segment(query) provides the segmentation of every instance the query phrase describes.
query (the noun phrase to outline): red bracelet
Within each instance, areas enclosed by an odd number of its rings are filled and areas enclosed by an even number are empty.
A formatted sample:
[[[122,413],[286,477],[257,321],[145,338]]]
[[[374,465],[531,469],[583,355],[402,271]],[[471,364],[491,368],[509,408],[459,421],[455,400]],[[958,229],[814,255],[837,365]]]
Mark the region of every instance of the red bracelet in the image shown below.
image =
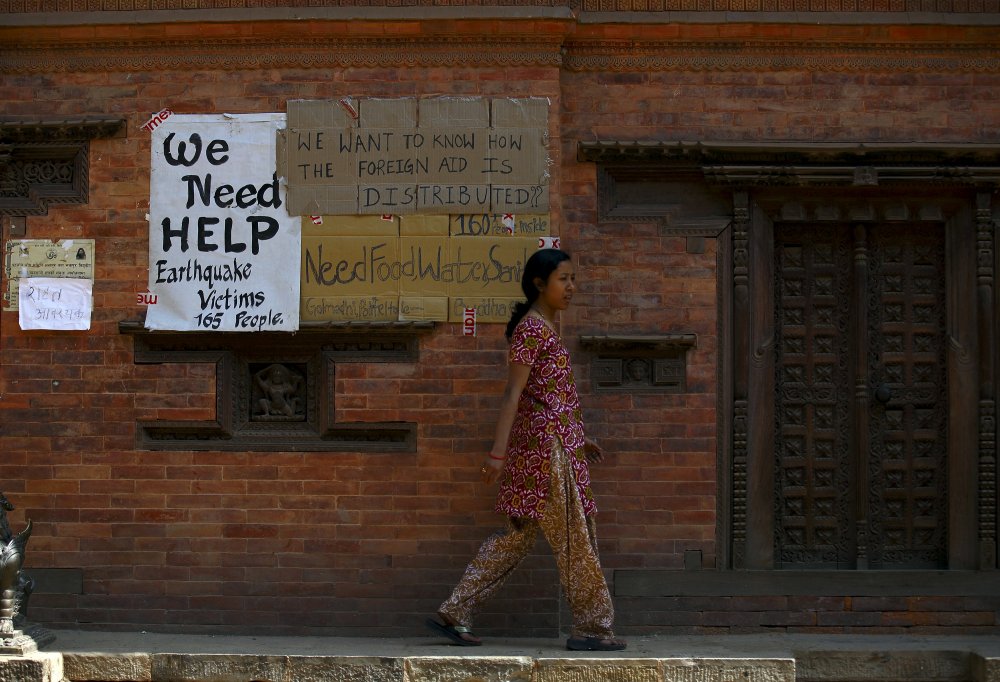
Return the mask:
[[[504,461],[506,458],[506,456],[500,457],[494,456],[492,452],[488,453],[489,458],[494,459],[492,460]]]

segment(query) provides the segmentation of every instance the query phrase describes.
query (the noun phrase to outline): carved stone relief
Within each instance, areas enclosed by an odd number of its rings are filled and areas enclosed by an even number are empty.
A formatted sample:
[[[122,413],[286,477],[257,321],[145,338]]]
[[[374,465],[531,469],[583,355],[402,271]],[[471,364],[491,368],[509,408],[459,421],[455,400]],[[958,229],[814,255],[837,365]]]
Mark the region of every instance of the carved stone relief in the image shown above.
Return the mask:
[[[416,362],[418,358],[417,335],[432,328],[429,323],[387,324],[376,327],[353,325],[334,330],[305,328],[291,336],[277,333],[238,335],[195,333],[146,332],[139,323],[121,323],[121,332],[134,335],[136,364],[187,363],[213,363],[216,369],[216,400],[214,421],[151,421],[138,423],[139,448],[158,450],[217,450],[414,451],[416,446],[416,423],[407,422],[375,422],[347,423],[335,422],[335,365],[344,362]]]
[[[586,336],[581,338],[582,347],[598,353],[592,365],[593,383],[596,391],[650,392],[657,393],[683,393],[686,389],[686,351],[695,345],[696,337],[692,334],[677,334],[662,336]]]

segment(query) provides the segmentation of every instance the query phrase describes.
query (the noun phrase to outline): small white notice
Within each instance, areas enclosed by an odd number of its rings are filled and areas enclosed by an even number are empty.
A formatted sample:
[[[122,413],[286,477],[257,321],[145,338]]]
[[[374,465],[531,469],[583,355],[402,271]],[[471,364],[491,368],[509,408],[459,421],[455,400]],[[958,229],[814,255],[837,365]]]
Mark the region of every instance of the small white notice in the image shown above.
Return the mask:
[[[19,323],[22,330],[90,330],[93,305],[93,284],[92,280],[61,278],[21,278],[18,294]]]

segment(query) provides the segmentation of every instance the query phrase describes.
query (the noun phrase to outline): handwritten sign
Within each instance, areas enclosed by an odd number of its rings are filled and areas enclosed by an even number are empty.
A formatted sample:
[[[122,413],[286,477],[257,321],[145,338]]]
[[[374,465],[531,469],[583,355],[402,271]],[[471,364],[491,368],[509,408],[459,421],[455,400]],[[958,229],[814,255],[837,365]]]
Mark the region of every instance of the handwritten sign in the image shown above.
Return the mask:
[[[276,130],[285,126],[283,114],[235,115],[173,115],[152,130],[152,159],[150,197],[149,282],[146,328],[152,329],[232,331],[297,330],[299,319],[299,278],[287,274],[296,267],[300,256],[301,221],[298,216],[290,217],[285,208],[285,189],[274,170]]]
[[[491,236],[508,235],[515,236],[548,235],[550,230],[550,222],[548,214],[527,214],[519,213],[487,214],[459,214],[450,216],[450,234],[454,236]]]
[[[478,322],[507,322],[511,302],[523,299],[520,283],[526,261],[537,248],[537,238],[507,237],[492,238],[423,236],[309,236],[302,238],[302,319],[308,321],[379,320],[416,319],[464,322],[465,311],[454,306],[458,297],[476,301]]]
[[[19,287],[22,280],[31,277],[68,278],[94,280],[95,239],[68,239],[55,242],[44,239],[9,240],[5,245],[4,260],[4,271],[8,286],[8,291],[4,293],[3,301],[5,310],[17,310],[19,302]]]
[[[548,100],[540,99],[429,98],[420,100],[403,98],[394,100],[361,99],[353,116],[338,102],[290,102],[283,171],[289,186],[288,212],[301,215],[400,214],[425,213],[545,213],[548,209]]]
[[[21,330],[90,330],[93,304],[92,288],[93,284],[91,280],[60,278],[25,278],[20,282],[18,301],[19,322]]]

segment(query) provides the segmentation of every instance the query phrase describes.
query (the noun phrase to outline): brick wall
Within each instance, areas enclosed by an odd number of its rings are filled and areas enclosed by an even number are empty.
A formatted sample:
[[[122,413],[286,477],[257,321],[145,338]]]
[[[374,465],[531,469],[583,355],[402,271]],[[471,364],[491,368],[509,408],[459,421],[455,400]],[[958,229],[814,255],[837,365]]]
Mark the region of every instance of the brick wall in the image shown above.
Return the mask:
[[[576,160],[576,142],[593,139],[998,142],[1000,135],[1000,74],[924,67],[933,55],[912,56],[913,68],[863,70],[855,65],[880,55],[865,48],[872,28],[829,30],[821,37],[848,45],[823,55],[830,69],[763,65],[738,45],[701,43],[675,55],[671,41],[732,39],[732,29],[711,25],[576,28],[559,21],[436,23],[428,37],[447,43],[471,38],[470,65],[454,64],[413,42],[416,65],[330,64],[329,48],[289,45],[267,63],[252,42],[227,54],[212,43],[241,35],[271,45],[307,35],[319,42],[364,34],[370,55],[422,34],[420,22],[299,25],[173,24],[0,30],[4,58],[16,61],[15,50],[39,49],[37,66],[5,69],[0,78],[4,115],[24,118],[123,117],[128,136],[91,143],[89,203],[58,207],[27,220],[29,238],[93,238],[97,243],[94,325],[89,333],[20,332],[13,312],[0,316],[1,487],[19,508],[11,522],[35,521],[26,568],[81,569],[83,594],[36,594],[31,616],[47,625],[222,632],[398,634],[415,632],[448,592],[481,540],[497,526],[492,491],[478,483],[477,465],[490,442],[505,374],[502,328],[484,325],[476,339],[462,337],[457,325],[441,324],[421,340],[418,362],[338,364],[335,381],[338,421],[404,420],[419,423],[417,453],[155,452],[135,449],[135,421],[213,418],[215,373],[212,365],[133,365],[131,337],[118,333],[118,322],[141,315],[134,296],[146,287],[150,144],[140,125],[165,106],[179,113],[284,111],[288,99],[454,95],[547,97],[551,100],[552,219],[578,266],[580,293],[561,323],[574,357],[589,432],[604,445],[608,460],[593,469],[603,563],[606,569],[683,568],[685,550],[701,550],[705,568],[716,568],[717,246],[710,238],[702,253],[650,222],[599,222],[595,167]],[[997,604],[851,603],[777,597],[739,600],[618,600],[623,628],[635,630],[864,626],[896,622],[948,626],[996,625]],[[589,354],[577,342],[581,334],[695,333],[698,345],[688,353],[688,391],[680,395],[593,394]],[[482,632],[549,636],[568,624],[551,559],[542,543],[480,621]],[[797,29],[756,27],[741,37],[775,35],[793,63],[810,48]],[[480,39],[513,34],[534,39],[526,58],[490,54]],[[913,36],[884,29],[880,35],[905,53]],[[977,44],[988,36],[954,28],[953,40]]]

